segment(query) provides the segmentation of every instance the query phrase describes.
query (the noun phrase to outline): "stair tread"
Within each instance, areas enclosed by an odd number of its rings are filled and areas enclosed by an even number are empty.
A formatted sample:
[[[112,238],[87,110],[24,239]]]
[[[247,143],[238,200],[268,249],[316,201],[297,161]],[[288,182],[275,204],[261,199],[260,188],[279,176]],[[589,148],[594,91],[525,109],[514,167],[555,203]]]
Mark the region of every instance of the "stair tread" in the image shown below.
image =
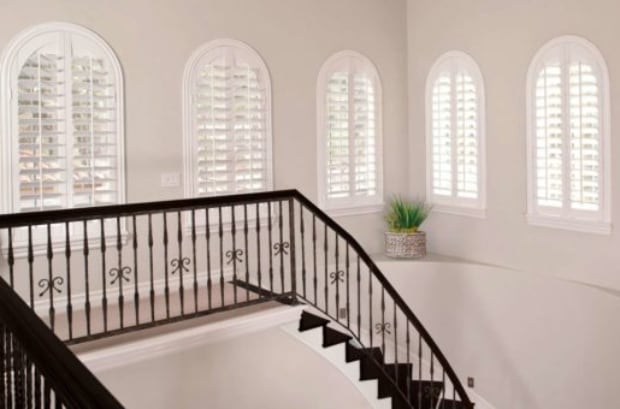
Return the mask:
[[[309,330],[327,325],[330,321],[316,315],[303,311],[300,320],[299,331],[303,332]]]
[[[349,343],[347,342],[353,338],[341,332],[327,326],[323,326],[323,347],[325,348],[336,345],[342,343]]]

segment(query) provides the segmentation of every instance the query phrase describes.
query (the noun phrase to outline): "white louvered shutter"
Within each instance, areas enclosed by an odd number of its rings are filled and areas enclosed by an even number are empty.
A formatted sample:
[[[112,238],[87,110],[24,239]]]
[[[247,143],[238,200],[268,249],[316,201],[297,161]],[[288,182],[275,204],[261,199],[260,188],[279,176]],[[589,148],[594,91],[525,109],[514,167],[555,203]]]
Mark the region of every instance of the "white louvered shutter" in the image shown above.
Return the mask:
[[[76,207],[118,203],[118,127],[115,116],[116,102],[114,76],[109,72],[104,58],[97,52],[96,48],[88,47],[88,41],[75,34],[58,33],[48,35],[38,48],[28,55],[20,67],[16,77],[17,125],[17,150],[16,165],[19,178],[14,205],[14,211],[47,210],[66,207]]]
[[[452,113],[452,80],[450,74],[443,74],[437,79],[433,87],[431,104],[432,144],[433,188],[433,193],[437,195],[452,196],[452,190]]]
[[[456,192],[458,197],[469,199],[478,199],[478,154],[479,150],[478,143],[478,103],[476,86],[471,76],[465,72],[458,72],[455,76],[456,123],[456,159],[457,163],[456,170],[457,181]]]
[[[208,56],[206,62],[200,66],[195,76],[193,90],[193,112],[196,155],[195,164],[195,193],[200,196],[207,196],[264,190],[270,188],[270,179],[267,126],[267,105],[264,74],[260,69],[247,63],[230,47],[212,57]]]
[[[570,196],[571,208],[581,210],[598,211],[600,196],[599,154],[600,146],[599,85],[591,65],[578,61],[570,64],[568,70],[569,84],[570,158],[570,184],[571,192]]]
[[[377,192],[377,107],[376,91],[373,80],[370,76],[362,72],[348,71],[340,71],[332,73],[327,82],[326,99],[327,131],[327,199],[336,199],[376,196]]]
[[[561,207],[563,198],[563,129],[564,125],[562,113],[563,100],[562,67],[558,64],[548,64],[541,70],[536,83],[535,116],[536,126],[535,131],[536,195],[538,206]]]

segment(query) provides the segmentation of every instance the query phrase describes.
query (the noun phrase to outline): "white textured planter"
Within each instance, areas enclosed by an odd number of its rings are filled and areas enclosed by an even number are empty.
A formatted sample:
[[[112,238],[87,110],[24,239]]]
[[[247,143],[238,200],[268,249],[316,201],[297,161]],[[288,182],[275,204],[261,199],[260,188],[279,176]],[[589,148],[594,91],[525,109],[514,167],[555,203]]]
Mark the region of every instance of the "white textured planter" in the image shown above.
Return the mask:
[[[426,256],[426,234],[422,230],[414,233],[407,233],[385,232],[385,243],[386,255],[390,257],[401,258],[418,258]]]

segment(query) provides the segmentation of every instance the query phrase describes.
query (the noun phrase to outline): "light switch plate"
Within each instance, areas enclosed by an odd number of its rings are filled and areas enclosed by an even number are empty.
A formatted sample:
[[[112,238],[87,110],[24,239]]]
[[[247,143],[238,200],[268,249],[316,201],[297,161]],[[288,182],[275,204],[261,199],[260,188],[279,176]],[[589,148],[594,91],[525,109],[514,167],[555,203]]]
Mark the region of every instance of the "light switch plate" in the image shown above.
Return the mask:
[[[169,173],[162,173],[161,176],[161,187],[168,188],[179,187],[180,185],[180,173],[178,172],[171,172]]]

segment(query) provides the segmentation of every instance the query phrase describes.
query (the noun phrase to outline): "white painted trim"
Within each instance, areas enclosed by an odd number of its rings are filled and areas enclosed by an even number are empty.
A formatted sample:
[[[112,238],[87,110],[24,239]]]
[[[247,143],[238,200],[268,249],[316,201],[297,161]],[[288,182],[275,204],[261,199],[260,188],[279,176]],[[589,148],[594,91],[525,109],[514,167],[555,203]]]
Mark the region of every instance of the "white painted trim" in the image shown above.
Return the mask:
[[[451,214],[479,217],[486,210],[487,194],[486,117],[486,95],[484,78],[480,69],[473,57],[461,51],[452,50],[442,54],[432,66],[427,77],[425,93],[426,149],[426,199],[439,207],[452,208]],[[460,70],[466,71],[472,78],[475,84],[478,100],[478,199],[465,199],[454,196],[441,196],[433,194],[433,165],[432,108],[431,104],[433,87],[439,75],[443,70],[449,70],[451,75]],[[456,180],[456,169],[452,168],[452,179]],[[469,209],[477,209],[481,211],[475,214]],[[456,210],[460,208],[464,208],[460,213]]]
[[[342,217],[360,215],[367,214],[380,213],[385,210],[385,203],[380,203],[375,205],[366,205],[354,206],[339,208],[330,208],[325,211],[332,217]]]
[[[74,313],[85,309],[86,301],[86,292],[80,292],[71,295],[71,302]],[[38,316],[46,316],[49,310],[49,299],[42,298],[35,301],[34,306],[34,310]],[[150,292],[150,281],[140,281],[138,284],[138,290],[141,300],[148,299]],[[166,286],[166,281],[164,277],[153,281],[153,287],[155,294],[164,294]],[[89,298],[91,301],[91,306],[96,306],[99,301],[103,298],[103,289],[89,291]],[[108,286],[106,289],[106,295],[108,299],[116,298],[119,294],[118,286]],[[54,303],[55,307],[67,305],[68,297],[65,295],[54,295]],[[227,283],[233,279],[233,273],[232,268],[225,268],[223,275],[224,282]],[[213,285],[219,285],[220,281],[220,274],[219,270],[214,270],[210,272]],[[197,274],[197,281],[200,283],[207,283],[208,276],[207,272],[202,272]],[[125,285],[123,293],[126,295],[134,292],[133,282]],[[170,283],[176,283],[178,276],[168,279],[169,288],[172,287]],[[172,293],[176,292],[179,288],[173,287]]]
[[[143,361],[156,359],[166,355],[199,346],[222,342],[233,338],[286,324],[292,322],[298,322],[303,306],[280,306],[267,310],[206,324],[161,335],[151,336],[140,340],[77,354],[80,359],[91,371],[96,372],[108,370],[133,364]]]
[[[265,87],[265,107],[266,111],[265,126],[266,145],[267,185],[265,190],[272,190],[274,186],[273,159],[273,133],[272,118],[273,114],[272,97],[272,82],[270,72],[264,60],[256,50],[242,41],[231,39],[217,39],[204,44],[194,51],[186,63],[183,75],[182,90],[183,159],[184,173],[183,181],[184,187],[184,198],[196,198],[195,180],[194,145],[193,125],[194,121],[193,114],[193,100],[192,77],[200,66],[200,61],[211,52],[223,47],[233,49],[237,52],[241,53],[253,62],[256,68],[260,69]]]
[[[350,50],[344,50],[331,55],[321,66],[317,79],[316,89],[317,163],[317,180],[318,204],[320,208],[328,211],[342,209],[348,209],[346,214],[352,214],[353,209],[358,207],[383,205],[383,99],[382,82],[376,65],[367,57],[358,52]],[[327,156],[326,152],[327,138],[325,131],[326,123],[325,89],[329,76],[333,71],[335,66],[346,63],[350,66],[354,64],[359,65],[362,69],[349,68],[350,71],[364,71],[369,73],[373,79],[376,93],[376,139],[375,143],[376,155],[376,195],[362,198],[345,198],[341,200],[327,200],[326,174]]]
[[[3,91],[0,100],[0,127],[3,137],[0,146],[0,159],[2,159],[0,184],[3,194],[0,200],[0,209],[4,212],[14,212],[14,203],[15,187],[13,183],[16,179],[13,152],[15,148],[15,142],[8,135],[13,135],[14,119],[11,114],[11,101],[13,97],[13,86],[12,75],[15,71],[15,67],[17,56],[21,48],[38,36],[58,32],[70,33],[85,37],[101,50],[110,66],[115,78],[117,134],[117,168],[118,176],[117,185],[118,203],[126,203],[125,164],[124,83],[122,67],[118,58],[114,51],[106,41],[96,33],[85,27],[80,25],[62,22],[49,22],[28,28],[15,35],[5,48],[0,58],[0,87]]]
[[[446,214],[471,217],[481,219],[486,219],[486,209],[484,208],[469,207],[459,206],[455,206],[439,204],[433,204],[432,212],[433,212]]]
[[[571,35],[565,35],[553,39],[541,47],[532,60],[527,73],[526,94],[527,152],[527,222],[532,225],[599,234],[610,234],[612,230],[611,215],[611,136],[609,75],[606,62],[601,52],[594,44],[582,37]],[[535,136],[535,121],[534,116],[535,86],[538,73],[547,56],[559,47],[566,49],[568,53],[577,53],[585,55],[593,63],[600,84],[601,96],[600,112],[601,118],[601,141],[600,152],[602,159],[602,171],[600,175],[603,181],[602,186],[600,204],[601,208],[599,212],[573,211],[564,207],[554,212],[546,211],[544,207],[536,206],[536,191]],[[570,195],[569,188],[565,182],[563,196]],[[589,212],[592,217],[587,217]]]

